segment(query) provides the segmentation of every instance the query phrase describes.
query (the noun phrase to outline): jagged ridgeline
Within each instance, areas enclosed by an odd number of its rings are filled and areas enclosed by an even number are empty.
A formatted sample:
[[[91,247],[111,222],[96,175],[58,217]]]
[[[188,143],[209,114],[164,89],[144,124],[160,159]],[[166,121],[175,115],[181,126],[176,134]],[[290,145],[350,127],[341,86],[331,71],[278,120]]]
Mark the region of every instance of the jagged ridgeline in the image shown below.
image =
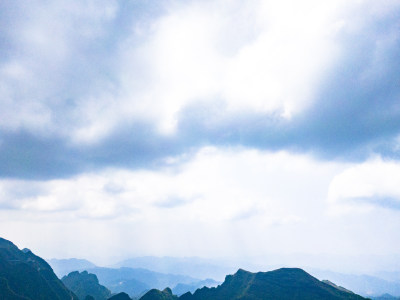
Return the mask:
[[[44,299],[61,300],[78,300],[77,296],[67,289],[54,273],[51,267],[41,258],[35,255],[29,249],[20,250],[10,241],[0,238],[0,299],[5,300],[17,300],[21,299],[28,300]]]
[[[86,296],[92,296],[96,300],[106,300],[111,297],[111,292],[107,288],[102,285],[100,285],[97,276],[93,274],[90,274],[86,271],[81,272],[75,271],[62,278],[62,281],[67,288],[72,291],[81,299],[85,299]]]
[[[241,269],[234,274],[226,276],[225,280],[220,286],[209,288],[205,287],[196,290],[193,294],[189,292],[184,294],[179,297],[173,294],[170,288],[166,288],[162,291],[155,289],[150,290],[139,299],[142,300],[294,300],[359,300],[366,299],[344,288],[338,286],[331,282],[322,282],[300,269],[294,268],[282,268],[274,271],[253,273]],[[109,290],[100,284],[96,276],[87,272],[73,272],[63,278],[64,283],[79,295],[78,296],[68,289],[57,277],[50,266],[43,259],[33,254],[29,249],[20,250],[10,241],[0,238],[0,300],[103,300],[107,298],[111,300],[127,300],[132,299],[124,292],[111,296]]]
[[[143,300],[156,300],[160,299],[167,300],[177,299],[182,300],[294,300],[338,300],[342,299],[353,300],[359,300],[366,299],[349,291],[343,290],[320,281],[302,270],[295,268],[284,268],[269,272],[252,273],[240,269],[236,274],[226,276],[224,283],[215,288],[204,288],[196,290],[194,294],[186,293],[178,298],[174,296],[167,290],[162,291],[152,290],[142,297]]]

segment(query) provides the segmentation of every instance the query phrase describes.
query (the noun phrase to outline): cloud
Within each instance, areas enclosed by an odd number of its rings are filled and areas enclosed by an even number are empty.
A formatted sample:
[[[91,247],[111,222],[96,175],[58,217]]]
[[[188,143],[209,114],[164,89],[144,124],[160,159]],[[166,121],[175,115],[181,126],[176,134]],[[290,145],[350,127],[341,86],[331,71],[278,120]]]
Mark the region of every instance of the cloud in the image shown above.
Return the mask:
[[[307,12],[307,23],[301,28],[294,22],[286,22],[302,14],[295,10],[283,15],[283,19],[276,17],[285,8],[270,0],[267,6],[259,1],[248,4],[238,1],[230,3],[209,1],[202,3],[195,2],[160,5],[109,3],[98,6],[89,0],[73,6],[61,1],[57,5],[45,7],[39,2],[29,5],[17,2],[3,6],[17,25],[5,33],[6,39],[13,50],[2,65],[4,86],[5,116],[13,115],[13,119],[3,118],[2,127],[6,129],[43,129],[49,127],[79,141],[89,141],[104,137],[120,120],[149,118],[161,128],[173,130],[176,116],[180,109],[198,99],[211,99],[221,97],[234,109],[249,108],[268,112],[286,106],[287,114],[294,101],[305,101],[304,88],[312,86],[311,81],[317,74],[316,67],[329,60],[330,48],[325,46],[324,33],[314,28],[329,29],[330,18],[319,18],[330,14],[326,7],[307,2],[297,8]],[[285,95],[290,90],[296,97]],[[302,51],[290,51],[301,46]],[[312,52],[304,47],[313,47]],[[29,8],[29,17],[25,16]]]
[[[361,253],[389,253],[399,245],[395,238],[399,225],[398,210],[388,209],[365,210],[361,213],[341,214],[332,214],[332,205],[340,205],[348,199],[339,199],[332,203],[326,201],[333,195],[348,195],[352,190],[347,187],[360,187],[365,180],[375,180],[386,175],[380,182],[387,184],[385,196],[396,195],[396,186],[384,179],[391,175],[396,178],[397,163],[382,166],[374,176],[375,163],[363,164],[318,161],[307,155],[284,152],[271,152],[245,149],[205,147],[188,157],[176,158],[162,168],[135,170],[107,169],[63,179],[41,181],[10,179],[0,181],[0,193],[7,203],[14,203],[12,208],[3,207],[0,213],[4,237],[11,236],[26,242],[22,243],[36,249],[45,256],[90,257],[95,260],[113,256],[158,255],[217,257],[261,257],[268,263],[268,255],[275,253],[333,253],[342,255]],[[54,241],[54,247],[43,243],[42,238],[33,237],[32,232],[40,232],[45,238]],[[376,183],[372,191],[385,191]],[[361,188],[355,196],[365,196]],[[101,251],[93,246],[103,244]],[[75,246],[61,247],[66,244]],[[316,235],[319,242],[315,243]]]
[[[159,169],[134,171],[117,169],[107,169],[97,173],[88,173],[64,179],[35,181],[29,180],[10,179],[2,181],[2,190],[7,199],[14,200],[18,209],[23,210],[52,211],[56,212],[73,210],[81,217],[96,215],[95,210],[99,210],[98,216],[102,216],[102,206],[107,214],[118,216],[144,214],[148,211],[153,214],[158,211],[163,214],[165,208],[185,211],[181,218],[197,218],[207,220],[226,220],[252,216],[263,215],[268,212],[269,203],[274,203],[275,208],[281,205],[279,201],[290,201],[297,192],[307,190],[296,179],[302,172],[324,174],[332,172],[336,167],[328,163],[321,171],[312,170],[315,163],[307,157],[293,156],[287,153],[265,153],[251,150],[203,148],[189,159],[185,158],[180,159]],[[286,192],[284,182],[290,182],[291,190]],[[296,207],[302,210],[301,206],[291,203]],[[308,185],[312,182],[306,181],[302,184]],[[282,213],[286,210],[281,206]]]
[[[328,199],[332,204],[349,211],[360,209],[363,210],[378,207],[397,210],[400,209],[400,189],[396,178],[400,175],[400,164],[396,161],[387,161],[383,160],[379,157],[373,159],[349,168],[334,177],[329,187]]]
[[[124,240],[135,241],[137,251],[155,253],[160,249],[170,248],[185,255],[204,255],[209,251],[217,251],[221,243],[235,249],[239,240],[265,250],[270,247],[268,240],[270,236],[260,237],[271,231],[277,234],[287,228],[299,224],[305,225],[323,210],[320,205],[331,177],[344,167],[328,163],[321,165],[307,156],[293,155],[285,152],[273,153],[241,149],[220,149],[206,146],[189,158],[179,158],[160,169],[150,170],[134,170],[108,169],[93,173],[87,173],[64,179],[35,181],[31,180],[9,179],[0,181],[0,192],[7,203],[13,203],[12,209],[4,206],[0,212],[3,224],[8,224],[23,219],[24,224],[32,224],[37,227],[38,220],[45,226],[63,229],[61,235],[65,240],[74,243],[94,229],[83,224],[109,224],[109,229],[105,230],[105,237],[111,228],[115,235],[125,236]],[[77,236],[69,236],[65,231],[76,230],[68,224],[82,224],[79,233],[75,231]],[[20,227],[19,223],[15,226],[6,227],[10,233]],[[205,249],[199,245],[205,241],[210,244],[210,249]],[[47,229],[49,237],[58,239],[51,230]],[[132,245],[126,245],[128,249],[132,249]],[[246,251],[252,252],[250,245]],[[130,227],[130,233],[125,229]],[[121,239],[116,242],[121,245]]]
[[[51,4],[40,1],[1,1],[0,6],[0,51],[0,219],[3,236],[39,251],[44,256],[87,257],[100,259],[112,255],[179,255],[259,257],[266,261],[266,253],[288,252],[356,254],[393,254],[400,247],[398,236],[400,194],[394,179],[398,178],[400,123],[399,95],[399,2],[394,0],[377,3],[373,1],[230,1],[82,1],[76,4],[61,0]],[[53,248],[42,240],[52,240]]]
[[[398,159],[399,113],[399,69],[392,61],[398,61],[398,3],[390,1],[381,6],[371,5],[369,1],[351,4],[339,1],[323,4],[310,1],[300,5],[289,1],[279,2],[224,2],[157,3],[149,5],[139,1],[134,4],[108,3],[100,7],[89,1],[71,6],[66,3],[48,7],[38,2],[26,17],[28,5],[21,2],[3,3],[2,22],[14,22],[16,26],[5,26],[2,48],[8,49],[0,64],[0,89],[2,105],[0,129],[1,176],[18,178],[61,178],[108,167],[119,167],[133,169],[158,167],[169,157],[189,154],[206,145],[241,147],[310,153],[324,160],[337,159],[362,162],[373,153]]]

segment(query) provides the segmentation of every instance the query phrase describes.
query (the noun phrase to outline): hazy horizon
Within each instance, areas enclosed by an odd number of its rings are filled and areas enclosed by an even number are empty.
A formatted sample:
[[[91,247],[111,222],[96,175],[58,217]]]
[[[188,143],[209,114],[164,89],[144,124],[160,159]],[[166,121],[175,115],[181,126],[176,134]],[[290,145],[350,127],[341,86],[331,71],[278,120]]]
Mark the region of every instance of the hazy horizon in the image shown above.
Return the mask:
[[[305,266],[348,272],[366,272],[393,271],[400,268],[400,2],[363,0],[302,1],[286,0],[147,1],[143,0],[121,1],[5,1],[0,5],[0,236],[45,258],[85,258],[96,263],[106,264],[127,258],[145,256],[196,257],[242,261],[250,265],[280,265]]]

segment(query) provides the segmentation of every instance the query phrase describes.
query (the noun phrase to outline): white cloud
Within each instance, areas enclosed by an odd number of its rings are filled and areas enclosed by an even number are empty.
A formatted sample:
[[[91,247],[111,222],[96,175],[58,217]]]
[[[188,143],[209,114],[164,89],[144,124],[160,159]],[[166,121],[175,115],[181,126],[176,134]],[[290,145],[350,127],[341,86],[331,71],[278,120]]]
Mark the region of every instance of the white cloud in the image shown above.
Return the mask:
[[[326,189],[332,176],[343,167],[328,163],[321,165],[306,156],[291,155],[285,152],[271,153],[250,150],[203,148],[192,159],[181,161],[177,158],[169,167],[158,171],[149,171],[105,170],[96,174],[83,174],[71,179],[42,181],[3,180],[0,184],[1,190],[8,203],[15,203],[12,212],[23,217],[26,223],[34,222],[39,218],[44,224],[63,223],[67,228],[69,223],[95,223],[100,220],[106,224],[113,224],[112,229],[117,236],[131,236],[143,242],[125,251],[163,254],[174,252],[184,255],[210,255],[214,250],[221,254],[225,249],[222,244],[238,247],[236,237],[245,241],[249,245],[237,250],[251,253],[254,245],[257,252],[270,247],[267,241],[271,236],[294,226],[307,226],[316,217],[324,211],[324,200]],[[127,234],[126,229],[133,226],[141,229]],[[89,234],[82,227],[77,235]],[[188,239],[194,244],[190,246],[182,244]],[[212,241],[211,245],[199,245],[205,241]],[[171,240],[157,240],[160,236]],[[74,244],[75,237],[69,237]],[[18,186],[20,193],[14,192]],[[285,232],[283,238],[289,238]]]
[[[119,28],[112,26],[120,9],[115,2],[95,3],[89,0],[78,4],[60,1],[55,5],[45,7],[39,3],[21,5],[12,34],[18,55],[13,55],[0,69],[4,121],[0,123],[3,128],[14,129],[22,127],[36,130],[60,132],[78,142],[93,142],[107,135],[110,130],[120,122],[143,120],[154,122],[163,133],[170,133],[174,131],[179,111],[187,105],[196,101],[225,101],[230,111],[246,111],[280,112],[284,118],[300,112],[312,101],[316,85],[338,54],[338,46],[335,40],[338,28],[343,24],[342,12],[349,8],[340,0],[325,2],[307,1],[300,3],[296,1],[219,1],[168,2],[165,6],[164,14],[150,17],[145,23],[132,20],[131,31],[113,32]],[[96,46],[99,42],[105,48],[100,51]],[[123,35],[115,40],[109,38],[114,35]],[[13,115],[12,120],[6,116]]]
[[[179,113],[184,107],[198,101],[226,101],[229,112],[277,112],[286,118],[299,113],[311,103],[319,82],[342,49],[336,38],[343,31],[362,32],[365,19],[388,13],[397,0],[369,7],[372,1],[262,1],[218,1],[169,2],[162,14],[150,17],[145,23],[131,21],[131,31],[115,32],[117,27],[110,26],[118,14],[117,2],[86,1],[73,4],[62,0],[49,7],[38,1],[22,9],[9,33],[15,50],[0,62],[0,129],[12,130],[23,128],[48,134],[54,132],[68,136],[76,143],[94,142],[107,135],[120,122],[143,121],[153,122],[163,133],[172,133]],[[122,256],[136,254],[222,256],[249,256],[275,252],[286,252],[383,253],[398,252],[400,241],[397,237],[400,226],[397,210],[376,208],[397,205],[400,193],[396,179],[400,177],[399,164],[377,158],[358,165],[315,161],[308,156],[281,152],[273,153],[244,149],[203,148],[193,157],[172,157],[167,160],[170,166],[159,170],[129,170],[111,169],[78,175],[72,178],[46,181],[0,180],[0,223],[4,236],[42,252],[48,257],[54,254],[103,258],[115,252]],[[362,214],[328,214],[328,212],[359,211],[361,206]],[[392,40],[382,41],[382,48]],[[118,39],[107,38],[121,33]],[[96,47],[101,44],[103,53]]]
[[[280,111],[287,117],[302,110],[310,103],[314,89],[323,72],[327,70],[337,54],[337,49],[334,43],[337,27],[337,13],[331,6],[342,6],[341,1],[335,1],[334,5],[317,3],[313,1],[299,3],[295,1],[285,1],[285,5],[277,1],[230,2],[222,1],[213,2],[206,1],[201,3],[195,2],[175,6],[168,14],[155,21],[154,26],[143,46],[137,47],[136,41],[123,47],[124,57],[123,61],[124,67],[123,76],[125,89],[129,99],[127,110],[131,113],[146,114],[155,119],[163,133],[173,131],[179,110],[184,106],[195,101],[213,101],[220,98],[227,103],[229,110],[238,111],[244,110],[269,112]],[[145,76],[143,89],[137,86],[137,82],[143,82]]]
[[[361,164],[355,165],[345,170],[341,173],[335,176],[329,187],[328,199],[337,211],[349,211],[360,210],[362,211],[374,209],[374,207],[388,207],[392,208],[397,205],[400,210],[400,187],[399,183],[400,173],[400,164],[396,161],[386,161],[379,157],[375,157]]]
[[[348,201],[347,196],[362,197],[372,195],[394,196],[399,195],[396,179],[400,176],[398,164],[377,159],[360,165],[316,161],[306,155],[299,155],[282,152],[275,153],[234,148],[221,149],[209,147],[200,150],[192,157],[177,157],[168,160],[170,166],[157,170],[141,170],[133,171],[117,169],[103,170],[97,173],[82,174],[70,179],[43,181],[4,180],[0,181],[0,197],[8,206],[1,203],[0,215],[2,235],[32,248],[46,257],[59,256],[85,257],[96,261],[113,260],[134,255],[157,255],[219,257],[235,257],[251,261],[255,256],[267,262],[269,255],[277,254],[284,261],[284,255],[299,253],[317,256],[322,253],[337,255],[387,255],[396,252],[400,244],[397,233],[400,226],[399,211],[391,209],[367,209],[363,213],[331,214]],[[363,262],[357,267],[379,266],[379,261]],[[318,267],[331,266],[328,261],[324,266],[319,260]],[[43,243],[44,239],[53,243]],[[59,245],[71,245],[66,248]]]

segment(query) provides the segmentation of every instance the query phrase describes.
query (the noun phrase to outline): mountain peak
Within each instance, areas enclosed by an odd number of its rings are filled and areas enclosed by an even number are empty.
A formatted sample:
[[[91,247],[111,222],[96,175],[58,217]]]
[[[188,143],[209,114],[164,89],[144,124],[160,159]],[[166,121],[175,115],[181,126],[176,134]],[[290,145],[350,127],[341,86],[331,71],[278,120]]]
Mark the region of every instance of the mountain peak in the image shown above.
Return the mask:
[[[205,288],[199,289],[193,294],[186,294],[180,297],[186,300],[234,300],[243,299],[254,300],[252,299],[275,300],[279,299],[286,300],[294,299],[301,300],[306,300],[310,299],[319,300],[340,300],[344,299],[349,300],[358,300],[365,299],[360,296],[339,290],[320,281],[303,270],[299,268],[282,268],[273,271],[253,273],[240,269],[233,275],[228,275],[223,283],[215,288]]]
[[[0,299],[53,299],[66,300],[77,299],[75,295],[65,288],[65,287],[53,272],[50,266],[42,259],[34,254],[29,250],[22,251],[10,241],[0,238],[0,263],[2,271],[1,278],[3,289],[0,289]]]
[[[3,238],[0,238],[0,248],[11,248],[19,250],[17,249],[19,248],[10,241]]]

